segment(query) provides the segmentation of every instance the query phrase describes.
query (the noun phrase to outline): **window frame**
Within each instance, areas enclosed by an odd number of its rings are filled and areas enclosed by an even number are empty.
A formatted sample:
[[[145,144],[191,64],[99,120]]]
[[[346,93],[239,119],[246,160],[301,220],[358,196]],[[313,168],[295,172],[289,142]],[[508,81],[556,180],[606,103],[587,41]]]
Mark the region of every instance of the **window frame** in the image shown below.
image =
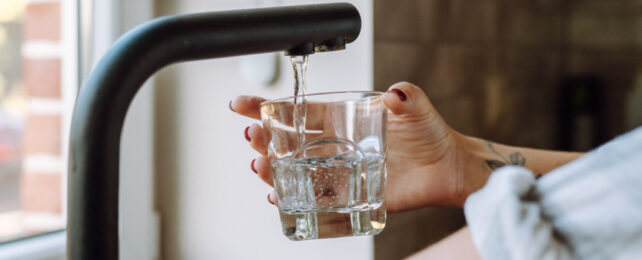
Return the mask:
[[[80,55],[79,42],[79,7],[82,0],[60,0],[61,24],[60,52],[61,62],[61,130],[61,158],[62,162],[68,162],[68,147],[71,118],[76,96],[80,86],[79,59]],[[58,258],[64,259],[66,255],[66,227],[63,228],[29,236],[22,237],[0,243],[0,255],[13,259],[54,259]],[[63,163],[61,170],[61,208],[63,223],[67,223],[67,177],[68,167],[67,163]]]
[[[154,0],[140,0],[133,3],[122,0],[105,1],[89,0],[61,0],[61,40],[62,52],[61,99],[63,104],[61,140],[62,146],[61,160],[68,162],[68,145],[72,113],[76,95],[93,66],[119,36],[136,25],[154,17]],[[153,141],[154,137],[154,94],[152,86],[154,80],[150,78],[133,102],[123,129],[123,139],[135,140],[137,142],[123,143],[121,149],[121,197],[134,196],[140,198],[135,201],[121,201],[119,208],[121,258],[156,259],[160,256],[160,215],[155,208],[154,199],[155,195],[153,167],[154,153]],[[18,239],[0,244],[0,255],[11,255],[18,259],[39,259],[43,258],[62,259],[66,258],[66,231],[64,229]],[[66,223],[67,201],[67,185],[68,165],[64,162],[62,172],[62,209]],[[130,148],[135,144],[137,152]],[[141,185],[148,188],[140,190]]]

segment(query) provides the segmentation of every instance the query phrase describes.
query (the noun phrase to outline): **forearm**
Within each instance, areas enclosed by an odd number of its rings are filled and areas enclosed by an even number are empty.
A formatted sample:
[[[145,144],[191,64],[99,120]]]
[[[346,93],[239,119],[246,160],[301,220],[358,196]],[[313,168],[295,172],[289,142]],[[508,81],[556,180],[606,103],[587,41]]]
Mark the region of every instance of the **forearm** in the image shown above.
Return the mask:
[[[536,175],[546,174],[552,170],[561,166],[583,155],[583,153],[546,150],[512,146],[496,143],[476,138],[469,137],[476,146],[473,150],[476,154],[478,163],[483,162],[484,166],[482,170],[491,171],[506,165],[515,165],[524,167],[530,170]]]
[[[478,138],[470,137],[455,133],[457,154],[461,155],[458,159],[458,168],[454,171],[459,171],[463,177],[458,195],[453,202],[455,206],[462,206],[468,196],[484,186],[492,171],[506,165],[516,165],[530,169],[536,176],[545,174],[583,155],[583,153],[554,151],[511,146],[495,143]],[[481,259],[473,243],[469,228],[465,227],[435,244],[413,255],[408,259]]]
[[[561,166],[583,155],[583,153],[546,150],[511,146],[495,143],[477,138],[459,135],[457,139],[459,140],[459,153],[463,155],[460,159],[461,171],[463,171],[464,180],[456,204],[462,207],[468,195],[483,187],[491,173],[498,168],[507,165],[515,165],[524,167],[532,171],[536,176],[546,174],[552,170]]]

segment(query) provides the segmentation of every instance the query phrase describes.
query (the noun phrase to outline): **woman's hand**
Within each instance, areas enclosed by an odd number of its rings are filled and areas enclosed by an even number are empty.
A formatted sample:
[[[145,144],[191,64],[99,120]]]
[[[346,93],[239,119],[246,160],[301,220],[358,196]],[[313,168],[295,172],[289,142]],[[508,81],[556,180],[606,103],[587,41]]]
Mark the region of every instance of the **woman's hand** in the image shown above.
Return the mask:
[[[581,156],[582,153],[551,151],[508,146],[462,135],[448,126],[432,105],[421,89],[409,83],[404,82],[393,85],[382,97],[385,105],[388,109],[388,158],[387,162],[388,176],[386,191],[386,205],[390,212],[414,209],[430,205],[462,206],[469,194],[483,187],[492,171],[504,165],[512,164],[525,167],[537,174],[543,174]],[[245,136],[253,148],[262,155],[252,161],[251,167],[263,181],[273,186],[270,164],[267,158],[267,141],[262,128],[259,124],[254,124],[245,129]],[[260,119],[260,103],[265,100],[259,97],[241,96],[230,102],[230,109],[240,114],[256,119]],[[277,197],[272,193],[268,195],[268,201],[274,204]]]
[[[409,83],[396,83],[383,97],[383,102],[389,110],[388,127],[388,180],[386,190],[386,203],[389,211],[402,211],[430,205],[446,205],[461,206],[469,193],[481,187],[491,171],[485,168],[482,161],[473,162],[474,153],[469,153],[481,147],[479,141],[463,136],[449,127],[437,112],[421,89]],[[262,155],[252,161],[251,167],[263,181],[273,186],[270,166],[267,156],[267,142],[262,127],[258,124],[253,124],[245,129],[245,135],[251,146]],[[256,119],[260,119],[260,103],[265,100],[257,97],[241,96],[230,102],[230,109],[240,114]],[[273,194],[268,196],[268,200],[273,203],[277,200]],[[466,172],[478,174],[476,176],[466,176]]]

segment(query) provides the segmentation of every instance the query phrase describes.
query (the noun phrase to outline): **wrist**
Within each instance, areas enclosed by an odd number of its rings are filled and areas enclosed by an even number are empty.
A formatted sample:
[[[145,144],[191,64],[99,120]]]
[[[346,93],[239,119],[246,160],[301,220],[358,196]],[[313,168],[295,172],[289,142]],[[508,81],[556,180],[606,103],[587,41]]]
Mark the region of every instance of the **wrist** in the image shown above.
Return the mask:
[[[492,171],[487,166],[485,162],[494,159],[493,155],[489,152],[484,140],[477,138],[467,136],[453,130],[452,134],[455,145],[454,157],[455,157],[453,173],[454,179],[453,196],[447,204],[450,206],[462,207],[465,201],[469,195],[483,187]]]

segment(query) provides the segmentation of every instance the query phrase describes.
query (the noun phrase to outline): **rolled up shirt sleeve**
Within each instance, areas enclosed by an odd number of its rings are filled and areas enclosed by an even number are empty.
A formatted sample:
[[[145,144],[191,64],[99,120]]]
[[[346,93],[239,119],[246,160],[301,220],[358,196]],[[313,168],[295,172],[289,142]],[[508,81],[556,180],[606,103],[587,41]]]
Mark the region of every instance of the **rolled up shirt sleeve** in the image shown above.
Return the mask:
[[[515,166],[502,167],[493,173],[484,187],[470,196],[464,206],[465,214],[475,245],[484,259],[642,259],[642,127],[614,140],[578,159],[551,172],[538,180],[534,178],[534,174],[527,169]]]

